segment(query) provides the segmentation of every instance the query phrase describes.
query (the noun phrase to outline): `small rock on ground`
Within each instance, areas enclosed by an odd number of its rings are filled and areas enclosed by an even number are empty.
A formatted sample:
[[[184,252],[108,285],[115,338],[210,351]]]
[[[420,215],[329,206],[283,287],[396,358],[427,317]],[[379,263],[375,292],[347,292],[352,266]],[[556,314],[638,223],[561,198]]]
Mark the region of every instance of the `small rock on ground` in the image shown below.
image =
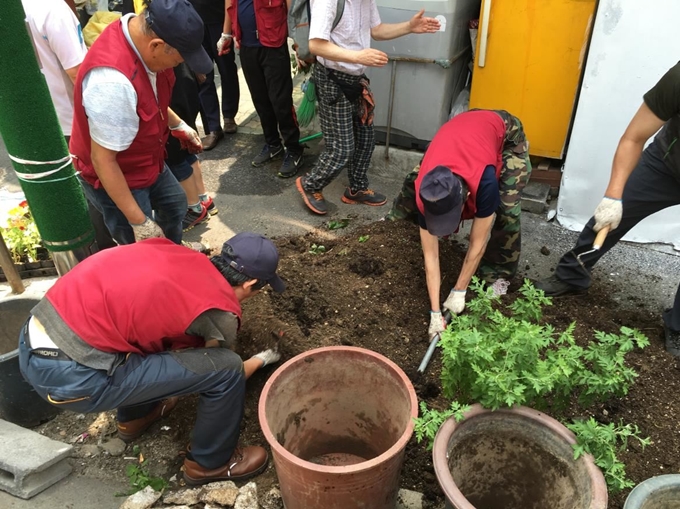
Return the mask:
[[[124,453],[126,446],[125,442],[118,438],[113,438],[107,442],[102,445],[103,450],[112,456],[120,456]]]
[[[102,453],[99,448],[96,444],[87,444],[80,447],[78,452],[79,456],[84,457],[94,457],[98,456]]]
[[[422,509],[423,505],[423,494],[418,492],[412,491],[411,490],[401,489],[399,492],[397,504],[397,509]]]
[[[200,488],[194,488],[186,490],[174,492],[168,494],[163,497],[163,502],[167,504],[186,505],[190,506],[199,503],[202,489]]]
[[[244,486],[239,490],[239,493],[234,505],[234,509],[258,509],[257,487],[254,482],[250,482]]]
[[[239,490],[235,484],[231,481],[222,481],[205,485],[201,490],[200,499],[202,501],[209,504],[216,504],[224,506],[233,506],[239,494]]]
[[[120,507],[120,509],[147,509],[154,505],[157,500],[161,497],[161,492],[157,492],[148,485],[146,488],[132,495],[125,500]]]
[[[263,509],[283,509],[283,502],[279,488],[273,488],[265,494],[261,503]]]

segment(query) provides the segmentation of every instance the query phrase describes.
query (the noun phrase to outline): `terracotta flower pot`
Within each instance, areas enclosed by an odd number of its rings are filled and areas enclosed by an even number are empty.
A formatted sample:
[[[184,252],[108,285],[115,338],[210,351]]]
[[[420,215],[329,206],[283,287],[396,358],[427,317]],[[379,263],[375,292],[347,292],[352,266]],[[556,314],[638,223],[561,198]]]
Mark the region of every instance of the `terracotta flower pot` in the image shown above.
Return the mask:
[[[433,452],[433,459],[436,476],[446,496],[448,509],[607,509],[607,492],[604,477],[589,454],[574,461],[572,444],[576,443],[575,436],[559,422],[544,414],[526,407],[489,411],[476,404],[465,415],[465,419],[458,423],[452,418],[445,422],[436,435]]]
[[[629,495],[624,505],[624,509],[671,509],[680,507],[680,474],[669,474],[650,478],[640,484],[633,489]]]
[[[399,481],[406,445],[413,432],[413,418],[417,416],[417,399],[413,386],[402,370],[388,359],[372,351],[351,347],[327,347],[306,352],[292,359],[277,369],[265,386],[259,401],[259,420],[265,436],[271,447],[285,507],[289,509],[394,509],[399,489]]]

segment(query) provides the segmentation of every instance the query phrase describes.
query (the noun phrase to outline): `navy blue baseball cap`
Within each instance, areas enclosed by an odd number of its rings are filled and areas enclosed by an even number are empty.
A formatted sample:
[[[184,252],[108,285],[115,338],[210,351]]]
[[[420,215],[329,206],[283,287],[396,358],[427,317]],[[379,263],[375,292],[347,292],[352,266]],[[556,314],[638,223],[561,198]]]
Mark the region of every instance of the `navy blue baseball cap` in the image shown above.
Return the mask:
[[[420,197],[423,203],[424,215],[428,232],[436,236],[449,236],[457,230],[460,222],[464,201],[462,184],[460,178],[453,174],[449,168],[444,166],[437,166],[423,177],[420,187]]]
[[[213,63],[202,45],[204,37],[204,25],[199,15],[188,0],[152,0],[147,7],[147,22],[152,30],[165,42],[177,50],[193,72],[200,74],[208,74],[213,68]]]
[[[276,273],[279,259],[279,254],[274,244],[264,236],[256,233],[245,232],[237,234],[224,243],[221,256],[231,267],[249,277],[268,283],[274,291],[280,293],[285,290],[286,285]],[[233,252],[231,256],[227,256],[225,247],[229,245]]]

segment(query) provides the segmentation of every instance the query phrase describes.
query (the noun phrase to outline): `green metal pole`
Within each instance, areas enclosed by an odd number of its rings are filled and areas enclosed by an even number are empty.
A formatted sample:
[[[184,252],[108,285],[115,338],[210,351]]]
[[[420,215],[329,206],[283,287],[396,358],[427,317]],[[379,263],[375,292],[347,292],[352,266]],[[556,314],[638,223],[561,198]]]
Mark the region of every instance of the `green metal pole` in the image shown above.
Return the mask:
[[[4,0],[0,9],[0,115],[0,132],[46,248],[51,252],[60,276],[89,254],[94,238],[94,232],[88,214],[86,201],[69,158],[69,154],[44,77],[41,73],[25,20],[25,14],[20,0]]]

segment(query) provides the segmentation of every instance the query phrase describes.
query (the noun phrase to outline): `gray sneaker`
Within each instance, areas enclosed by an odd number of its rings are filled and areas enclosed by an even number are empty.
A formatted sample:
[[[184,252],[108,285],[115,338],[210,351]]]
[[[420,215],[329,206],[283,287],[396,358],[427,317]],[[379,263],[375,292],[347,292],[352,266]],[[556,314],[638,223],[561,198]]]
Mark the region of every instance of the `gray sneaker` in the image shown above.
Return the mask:
[[[273,146],[265,143],[260,153],[254,158],[252,162],[252,166],[259,167],[273,160],[283,154],[284,150],[282,145]]]

